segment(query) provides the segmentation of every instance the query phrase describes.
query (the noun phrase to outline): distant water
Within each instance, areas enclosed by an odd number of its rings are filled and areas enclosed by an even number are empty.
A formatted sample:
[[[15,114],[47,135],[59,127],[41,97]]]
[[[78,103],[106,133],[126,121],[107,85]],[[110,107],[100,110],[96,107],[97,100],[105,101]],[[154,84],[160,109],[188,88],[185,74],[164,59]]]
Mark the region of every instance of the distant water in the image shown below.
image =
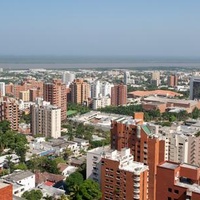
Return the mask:
[[[164,58],[158,57],[160,58],[152,57],[128,57],[123,56],[113,57],[93,57],[63,56],[0,56],[0,68],[9,69],[29,69],[38,68],[53,69],[86,68],[131,68],[135,69],[142,68],[151,68],[155,67],[160,68],[169,67],[173,67],[180,68],[178,67],[191,68],[200,68],[200,58]]]

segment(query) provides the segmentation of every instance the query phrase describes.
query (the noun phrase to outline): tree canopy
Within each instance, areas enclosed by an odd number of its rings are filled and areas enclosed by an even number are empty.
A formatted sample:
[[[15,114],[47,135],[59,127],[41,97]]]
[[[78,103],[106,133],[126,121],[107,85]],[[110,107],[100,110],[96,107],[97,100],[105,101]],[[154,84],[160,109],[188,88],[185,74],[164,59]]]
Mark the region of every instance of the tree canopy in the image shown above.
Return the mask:
[[[97,200],[101,199],[102,195],[102,194],[100,190],[99,184],[90,179],[88,179],[84,181],[81,185],[77,196],[77,200]]]
[[[22,197],[28,200],[38,200],[42,199],[43,195],[41,191],[39,190],[30,190],[32,191],[27,191],[23,193]]]
[[[69,193],[74,191],[75,187],[79,187],[83,182],[83,176],[82,174],[78,172],[75,172],[70,175],[69,176],[66,180],[66,184],[67,190]]]

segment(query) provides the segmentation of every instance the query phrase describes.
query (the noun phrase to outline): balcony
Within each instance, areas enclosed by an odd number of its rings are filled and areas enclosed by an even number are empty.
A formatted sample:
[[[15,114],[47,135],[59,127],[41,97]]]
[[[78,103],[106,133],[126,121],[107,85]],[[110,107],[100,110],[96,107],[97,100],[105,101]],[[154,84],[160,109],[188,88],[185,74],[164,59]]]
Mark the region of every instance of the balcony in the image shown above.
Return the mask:
[[[140,187],[140,183],[134,183],[134,187],[138,187],[136,188]]]
[[[134,189],[134,193],[139,194],[140,192],[140,190],[138,189]]]
[[[134,177],[134,181],[140,181],[140,177]]]
[[[138,195],[134,195],[134,199],[140,199],[140,196]]]

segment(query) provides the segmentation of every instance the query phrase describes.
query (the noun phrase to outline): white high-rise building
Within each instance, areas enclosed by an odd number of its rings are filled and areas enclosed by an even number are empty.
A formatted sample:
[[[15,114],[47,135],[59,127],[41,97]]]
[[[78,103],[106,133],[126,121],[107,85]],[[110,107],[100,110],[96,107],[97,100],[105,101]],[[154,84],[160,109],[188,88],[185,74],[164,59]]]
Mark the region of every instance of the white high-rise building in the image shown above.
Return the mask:
[[[152,72],[151,80],[151,84],[156,85],[154,86],[159,86],[160,84],[160,72],[159,71],[156,71]]]
[[[63,83],[64,83],[68,86],[74,81],[75,77],[75,73],[67,71],[66,70],[63,74],[62,79]]]
[[[108,83],[110,82],[103,82],[98,81],[94,82],[91,86],[91,98],[96,98],[108,96],[110,97],[111,95],[111,88],[115,85]]]
[[[5,83],[4,82],[0,82],[0,90],[1,96],[5,96]]]
[[[110,96],[111,98],[111,88],[115,85],[108,83],[110,82],[105,82],[103,83],[102,84],[102,96]]]
[[[31,108],[31,131],[33,135],[40,134],[44,135],[46,137],[50,137],[57,138],[61,136],[61,109],[58,107],[49,104],[51,103],[47,102],[44,101],[42,105],[32,105]]]
[[[124,71],[124,84],[126,84],[126,85],[130,83],[130,73],[126,71],[125,73]]]
[[[96,110],[100,108],[104,108],[104,107],[112,105],[111,104],[111,98],[109,96],[105,96],[105,97],[98,98],[94,98],[93,100],[93,104],[91,105],[93,105],[93,109]]]
[[[197,165],[199,165],[200,161],[200,153],[199,155],[200,149],[200,128],[199,121],[196,122],[198,123],[194,123],[194,121],[192,121],[192,125],[190,125],[184,126],[186,125],[177,126],[175,125],[171,127],[165,127],[161,128],[161,131],[163,135],[165,135],[166,139],[168,139],[169,143],[169,145],[167,146],[168,150],[164,153],[168,153],[168,160],[170,161],[182,163],[187,163]]]
[[[97,98],[101,96],[101,87],[102,85],[100,81],[98,81],[94,82],[91,86],[91,98]]]

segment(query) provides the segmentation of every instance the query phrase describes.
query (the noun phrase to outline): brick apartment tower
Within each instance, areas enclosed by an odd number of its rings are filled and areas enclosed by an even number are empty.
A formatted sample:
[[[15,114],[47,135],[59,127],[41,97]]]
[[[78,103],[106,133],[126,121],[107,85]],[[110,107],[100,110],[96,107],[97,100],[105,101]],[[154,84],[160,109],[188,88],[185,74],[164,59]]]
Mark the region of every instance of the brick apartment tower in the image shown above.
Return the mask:
[[[127,86],[122,84],[118,84],[120,85],[115,85],[115,86],[111,88],[111,104],[112,106],[125,105],[127,104]]]
[[[20,92],[23,91],[27,91],[32,89],[36,89],[37,91],[37,97],[43,97],[43,82],[41,81],[37,81],[34,79],[26,78],[28,79],[25,79],[22,83],[18,84],[11,84],[13,83],[7,84],[5,88],[6,92],[7,95],[11,95],[15,97],[15,98],[19,98],[20,96]]]
[[[157,189],[156,194],[157,200],[163,199],[170,200],[199,200],[200,198],[200,168],[196,166],[187,164],[180,164],[168,161],[161,163],[157,168]]]
[[[61,121],[64,121],[66,119],[67,103],[66,85],[59,79],[54,79],[52,83],[48,83],[44,84],[43,92],[44,94],[43,96],[44,100],[49,102],[53,105],[61,108]]]
[[[78,104],[87,105],[88,105],[88,101],[90,89],[90,85],[82,79],[76,79],[70,84],[71,94],[71,102]]]
[[[135,118],[135,122],[131,123],[131,122],[127,123],[127,120],[124,121],[119,119],[119,120],[112,121],[111,128],[111,148],[119,151],[124,148],[130,148],[133,155],[135,161],[144,163],[144,164],[149,166],[149,185],[148,192],[149,190],[148,200],[155,200],[156,196],[156,180],[157,166],[160,162],[164,161],[165,149],[165,141],[161,140],[154,136],[154,135],[146,125],[143,125],[143,113],[135,113],[134,120]]]
[[[130,149],[124,148],[121,152],[117,152],[117,150],[110,152],[105,154],[101,161],[101,190],[103,195],[101,200],[106,200],[110,199],[117,200],[127,200],[131,199],[138,200],[148,200],[148,167],[142,163],[134,162],[133,159],[133,155],[130,154]]]
[[[18,101],[16,99],[8,97],[1,97],[0,100],[0,121],[5,120],[9,121],[11,124],[11,129],[15,130],[17,131],[19,127],[19,122],[20,114]]]
[[[2,180],[0,183],[0,199],[3,200],[13,200],[13,188],[12,184],[6,183],[5,184]]]
[[[168,76],[168,86],[172,87],[176,87],[178,83],[178,76],[174,74],[175,75],[172,75]]]

